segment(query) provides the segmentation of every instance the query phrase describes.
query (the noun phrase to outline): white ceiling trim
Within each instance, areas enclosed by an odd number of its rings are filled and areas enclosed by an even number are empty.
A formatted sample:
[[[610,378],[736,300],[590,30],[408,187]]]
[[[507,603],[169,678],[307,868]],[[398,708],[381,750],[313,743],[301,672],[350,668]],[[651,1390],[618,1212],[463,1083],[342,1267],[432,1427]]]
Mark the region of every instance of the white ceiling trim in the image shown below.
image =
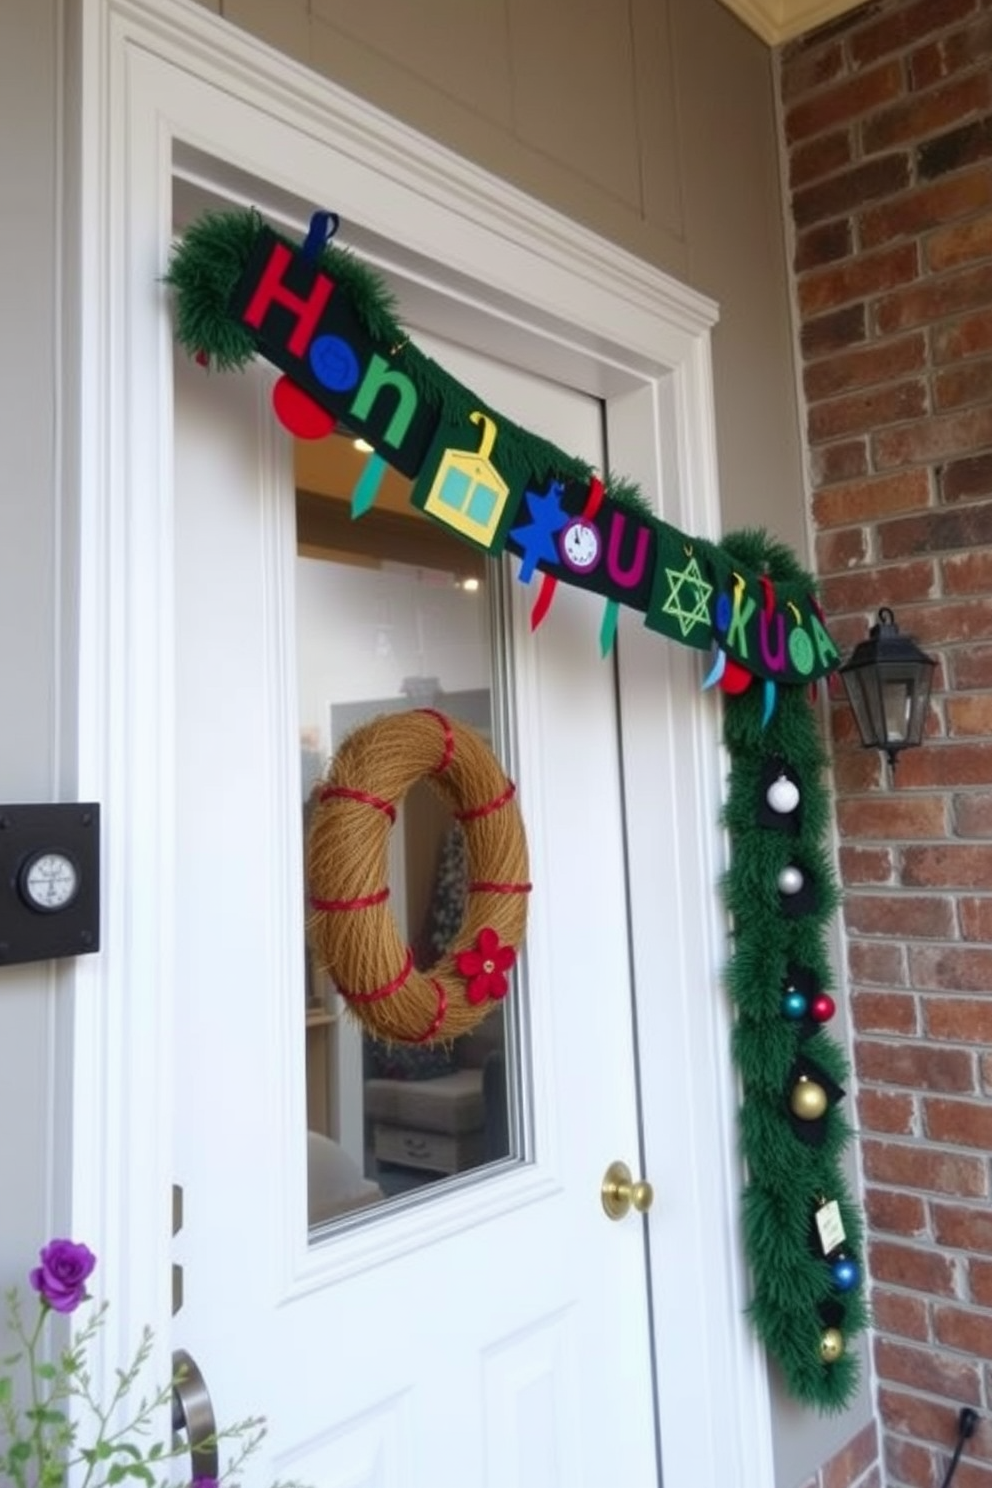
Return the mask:
[[[771,46],[778,45],[856,8],[863,0],[722,0],[726,6]]]

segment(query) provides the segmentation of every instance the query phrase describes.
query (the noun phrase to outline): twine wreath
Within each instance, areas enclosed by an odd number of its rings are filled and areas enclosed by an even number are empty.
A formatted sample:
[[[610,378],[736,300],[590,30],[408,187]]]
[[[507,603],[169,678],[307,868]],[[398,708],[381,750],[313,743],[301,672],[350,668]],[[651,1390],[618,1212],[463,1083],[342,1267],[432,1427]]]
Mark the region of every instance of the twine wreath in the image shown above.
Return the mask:
[[[311,912],[308,937],[317,959],[367,1030],[381,1040],[423,1045],[451,1040],[473,1029],[506,993],[507,976],[525,932],[529,890],[526,836],[513,785],[481,736],[434,709],[382,716],[349,735],[334,757],[327,782],[318,791],[308,836],[307,877]],[[419,780],[427,781],[449,806],[465,835],[468,870],[467,905],[458,936],[432,968],[419,970],[389,908],[387,851],[398,803]]]

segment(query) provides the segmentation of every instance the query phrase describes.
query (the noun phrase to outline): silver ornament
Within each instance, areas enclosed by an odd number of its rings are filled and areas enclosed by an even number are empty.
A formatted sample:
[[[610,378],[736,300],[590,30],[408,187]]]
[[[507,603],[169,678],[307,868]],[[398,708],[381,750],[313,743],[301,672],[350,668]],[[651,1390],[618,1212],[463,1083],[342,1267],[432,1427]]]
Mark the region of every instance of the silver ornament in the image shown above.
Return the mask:
[[[788,814],[794,811],[799,804],[800,796],[799,790],[795,783],[784,775],[780,775],[776,780],[771,783],[766,792],[766,801],[771,810],[779,814]]]

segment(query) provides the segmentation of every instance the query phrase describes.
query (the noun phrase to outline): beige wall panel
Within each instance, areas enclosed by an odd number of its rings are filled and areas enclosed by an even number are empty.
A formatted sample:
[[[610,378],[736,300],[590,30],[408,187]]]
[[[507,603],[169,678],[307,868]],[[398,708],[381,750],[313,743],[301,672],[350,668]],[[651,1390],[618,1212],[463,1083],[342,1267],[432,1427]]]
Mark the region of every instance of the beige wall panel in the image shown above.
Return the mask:
[[[795,381],[780,188],[771,52],[715,0],[671,0],[675,46],[689,282],[718,301],[721,315],[713,339],[720,482],[725,528],[762,525],[803,554],[807,545],[800,436]]]
[[[643,215],[632,31],[628,6],[617,6],[613,0],[545,0],[538,6],[531,0],[507,0],[512,50],[513,111],[515,131],[523,141],[594,182],[606,195],[618,197],[626,206]]]
[[[284,54],[306,63],[309,55],[309,13],[308,0],[240,0],[220,0],[220,13],[234,24],[252,33]]]
[[[380,57],[402,66],[434,90],[509,130],[511,124],[510,58],[505,0],[422,0],[412,5],[409,0],[381,0],[359,5],[353,0],[311,0],[311,15],[366,46]]]
[[[58,0],[0,1],[0,91],[7,128],[0,130],[0,280],[4,285],[5,356],[0,363],[0,446],[4,484],[0,493],[0,635],[3,639],[3,711],[0,732],[0,774],[4,803],[73,799],[74,789],[68,764],[63,777],[59,759],[60,607],[71,635],[74,592],[60,581],[59,544],[71,545],[71,523],[60,508],[60,481],[71,493],[74,471],[59,469],[56,446],[63,416],[59,401],[60,355],[58,244],[66,225],[58,210],[60,121],[58,35],[63,18]],[[0,1291],[26,1284],[27,1273],[62,1216],[53,1212],[53,1121],[62,1088],[55,1063],[57,1007],[53,966],[41,963],[0,966]],[[12,1347],[0,1321],[0,1358]]]
[[[683,151],[679,137],[679,122],[669,0],[631,0],[631,9],[642,201],[645,219],[681,242],[685,231],[680,166]]]
[[[578,171],[551,158],[460,101],[437,90],[398,61],[389,59],[314,14],[311,20],[311,67],[420,131],[638,255],[677,274],[684,268],[683,244],[661,224],[645,219],[639,208],[630,207]],[[609,119],[610,107],[603,105],[603,119]]]

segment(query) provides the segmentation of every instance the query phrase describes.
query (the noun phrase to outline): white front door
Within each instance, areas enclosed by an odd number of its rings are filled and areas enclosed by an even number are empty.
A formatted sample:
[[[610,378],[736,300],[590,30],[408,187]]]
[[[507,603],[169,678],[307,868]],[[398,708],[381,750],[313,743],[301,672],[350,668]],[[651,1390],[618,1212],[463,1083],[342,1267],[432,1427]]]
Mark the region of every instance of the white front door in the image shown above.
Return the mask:
[[[179,358],[175,425],[177,906],[176,923],[176,1180],[183,1187],[183,1225],[175,1243],[185,1288],[172,1336],[201,1366],[221,1424],[256,1408],[267,1415],[271,1433],[249,1476],[254,1484],[289,1476],[326,1488],[650,1488],[658,1482],[644,1219],[610,1223],[600,1203],[600,1183],[612,1159],[640,1162],[614,671],[596,652],[596,601],[562,592],[538,635],[527,633],[534,590],[511,580],[512,603],[500,639],[516,736],[513,757],[529,838],[534,886],[524,974],[517,985],[519,1048],[508,1063],[521,1113],[510,1158],[423,1193],[419,1204],[352,1210],[346,1225],[307,1236],[299,732],[293,449],[266,406],[266,373],[218,379]],[[322,675],[336,694],[303,718],[380,696],[401,700],[416,653],[382,631],[404,625],[404,615],[385,616],[360,568],[329,586],[316,643],[328,653]],[[451,346],[429,349],[492,406],[602,468],[601,410],[596,400]],[[459,687],[458,637],[420,638],[420,666],[451,693]],[[459,606],[485,601],[447,591],[454,605],[445,623],[431,578],[409,628],[456,626]]]
[[[722,867],[718,717],[695,656],[621,617],[616,722],[612,671],[596,657],[597,604],[566,590],[535,638],[514,607],[511,731],[536,885],[523,990],[521,1159],[477,1180],[458,1176],[420,1204],[357,1220],[311,1245],[306,1224],[300,749],[292,593],[295,558],[288,450],[261,393],[266,373],[206,377],[184,365],[175,410],[172,337],[164,288],[176,180],[201,204],[256,205],[297,234],[316,204],[340,210],[355,248],[399,268],[414,334],[429,328],[549,380],[537,384],[476,367],[497,405],[595,459],[587,401],[554,391],[557,383],[602,399],[613,469],[636,480],[658,514],[688,534],[719,534],[708,336],[716,309],[698,295],[326,83],[186,0],[91,0],[78,15],[79,229],[66,237],[66,289],[73,332],[64,345],[67,596],[78,592],[78,651],[66,636],[65,738],[81,799],[102,801],[104,863],[101,953],[65,968],[74,991],[68,1224],[100,1255],[99,1286],[113,1300],[97,1382],[107,1394],[143,1323],[155,1328],[154,1376],[167,1376],[173,1342],[202,1364],[222,1423],[255,1408],[272,1418],[271,1465],[318,1484],[654,1486],[644,1247],[649,1240],[657,1417],[666,1488],[766,1488],[772,1477],[766,1373],[745,1318],[747,1291],[736,1234],[738,1180],[727,1015],[718,980],[726,945],[714,887]],[[633,967],[646,1171],[658,1194],[649,1220],[606,1221],[597,1193],[607,1163],[622,1157],[638,1172],[626,932]],[[171,1263],[184,1266],[185,1304],[170,1325]],[[171,1237],[171,1183],[185,1185],[185,1225]]]

